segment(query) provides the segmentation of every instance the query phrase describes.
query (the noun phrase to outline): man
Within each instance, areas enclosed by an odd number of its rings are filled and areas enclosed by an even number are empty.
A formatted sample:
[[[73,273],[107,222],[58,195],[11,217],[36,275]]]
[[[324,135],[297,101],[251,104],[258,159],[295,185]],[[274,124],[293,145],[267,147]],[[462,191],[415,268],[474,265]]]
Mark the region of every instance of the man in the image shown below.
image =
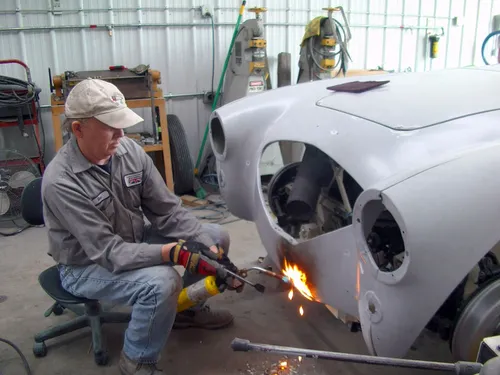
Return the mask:
[[[205,305],[176,315],[177,298],[182,288],[200,279],[210,273],[210,268],[195,252],[218,253],[221,247],[227,253],[229,246],[229,235],[220,226],[202,224],[181,205],[180,199],[168,190],[164,181],[150,158],[139,145],[124,135],[123,130],[144,120],[127,107],[122,93],[111,83],[96,79],[87,79],[77,84],[68,95],[65,105],[66,126],[71,130],[71,137],[49,164],[44,174],[42,188],[44,215],[49,237],[49,253],[58,264],[63,287],[74,295],[132,306],[131,320],[125,333],[124,344],[119,363],[122,374],[159,374],[156,363],[174,323],[178,327],[220,328],[229,325],[234,318],[227,311],[212,311]],[[179,264],[190,269],[191,273],[186,270],[183,282],[172,264]],[[179,240],[186,240],[183,246],[176,246]]]

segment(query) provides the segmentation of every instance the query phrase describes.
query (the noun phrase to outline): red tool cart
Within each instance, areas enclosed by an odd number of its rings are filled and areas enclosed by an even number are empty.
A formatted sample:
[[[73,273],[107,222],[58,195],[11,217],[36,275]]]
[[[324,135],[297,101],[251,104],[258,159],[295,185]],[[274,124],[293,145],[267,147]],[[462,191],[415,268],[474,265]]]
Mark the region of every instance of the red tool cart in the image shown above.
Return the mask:
[[[0,60],[0,64],[19,64],[25,69],[27,81],[11,77],[0,75],[0,148],[10,148],[24,154],[29,154],[28,158],[39,167],[41,174],[44,169],[44,161],[43,163],[45,136],[41,120],[39,98],[40,88],[33,83],[29,67],[22,61],[14,59]],[[14,160],[2,161],[3,166],[4,164],[15,165],[21,163],[26,163],[24,159]],[[12,127],[18,127],[17,131]]]

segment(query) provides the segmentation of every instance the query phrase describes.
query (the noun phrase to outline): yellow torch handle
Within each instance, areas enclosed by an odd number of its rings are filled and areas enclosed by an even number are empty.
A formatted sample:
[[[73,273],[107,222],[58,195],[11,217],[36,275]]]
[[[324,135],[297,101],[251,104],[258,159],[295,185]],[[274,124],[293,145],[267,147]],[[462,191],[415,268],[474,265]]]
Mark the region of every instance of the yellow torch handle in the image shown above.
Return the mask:
[[[183,311],[215,295],[220,294],[220,291],[216,283],[216,276],[207,276],[207,277],[190,286],[183,289],[178,297],[178,301],[177,312]]]

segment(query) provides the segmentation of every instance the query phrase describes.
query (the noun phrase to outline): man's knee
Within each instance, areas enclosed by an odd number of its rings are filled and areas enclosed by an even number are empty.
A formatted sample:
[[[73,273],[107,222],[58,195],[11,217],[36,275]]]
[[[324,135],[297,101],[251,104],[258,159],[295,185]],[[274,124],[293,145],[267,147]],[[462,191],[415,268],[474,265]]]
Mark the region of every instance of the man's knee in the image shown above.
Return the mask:
[[[230,236],[228,231],[222,226],[218,224],[208,223],[204,223],[203,226],[204,231],[211,237],[213,241],[223,248],[227,253],[229,252],[230,242]]]
[[[221,246],[226,252],[227,253],[229,252],[230,244],[230,237],[229,233],[226,229],[219,225],[219,238],[220,238],[219,242],[219,246]]]
[[[151,272],[151,278],[146,282],[151,292],[155,293],[155,298],[159,298],[163,301],[173,300],[177,301],[178,296],[182,290],[183,282],[180,275],[173,267],[160,265],[162,266],[151,267],[147,270]]]

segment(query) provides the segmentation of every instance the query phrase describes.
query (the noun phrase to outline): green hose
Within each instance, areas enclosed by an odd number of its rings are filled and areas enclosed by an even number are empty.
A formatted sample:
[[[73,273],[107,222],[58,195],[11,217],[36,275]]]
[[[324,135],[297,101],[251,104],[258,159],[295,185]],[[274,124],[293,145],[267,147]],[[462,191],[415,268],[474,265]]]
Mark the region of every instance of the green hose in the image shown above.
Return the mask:
[[[231,55],[232,50],[239,30],[239,26],[243,15],[245,6],[246,4],[246,0],[243,0],[240,9],[238,17],[233,34],[231,42],[229,48],[221,74],[218,86],[215,97],[213,101],[212,108],[212,112],[214,111],[217,105],[220,94],[224,80],[225,73],[227,69]],[[207,122],[202,142],[195,167],[195,176],[201,171],[198,170],[205,147],[208,135],[209,127],[209,123]],[[197,191],[197,196],[199,195]]]

